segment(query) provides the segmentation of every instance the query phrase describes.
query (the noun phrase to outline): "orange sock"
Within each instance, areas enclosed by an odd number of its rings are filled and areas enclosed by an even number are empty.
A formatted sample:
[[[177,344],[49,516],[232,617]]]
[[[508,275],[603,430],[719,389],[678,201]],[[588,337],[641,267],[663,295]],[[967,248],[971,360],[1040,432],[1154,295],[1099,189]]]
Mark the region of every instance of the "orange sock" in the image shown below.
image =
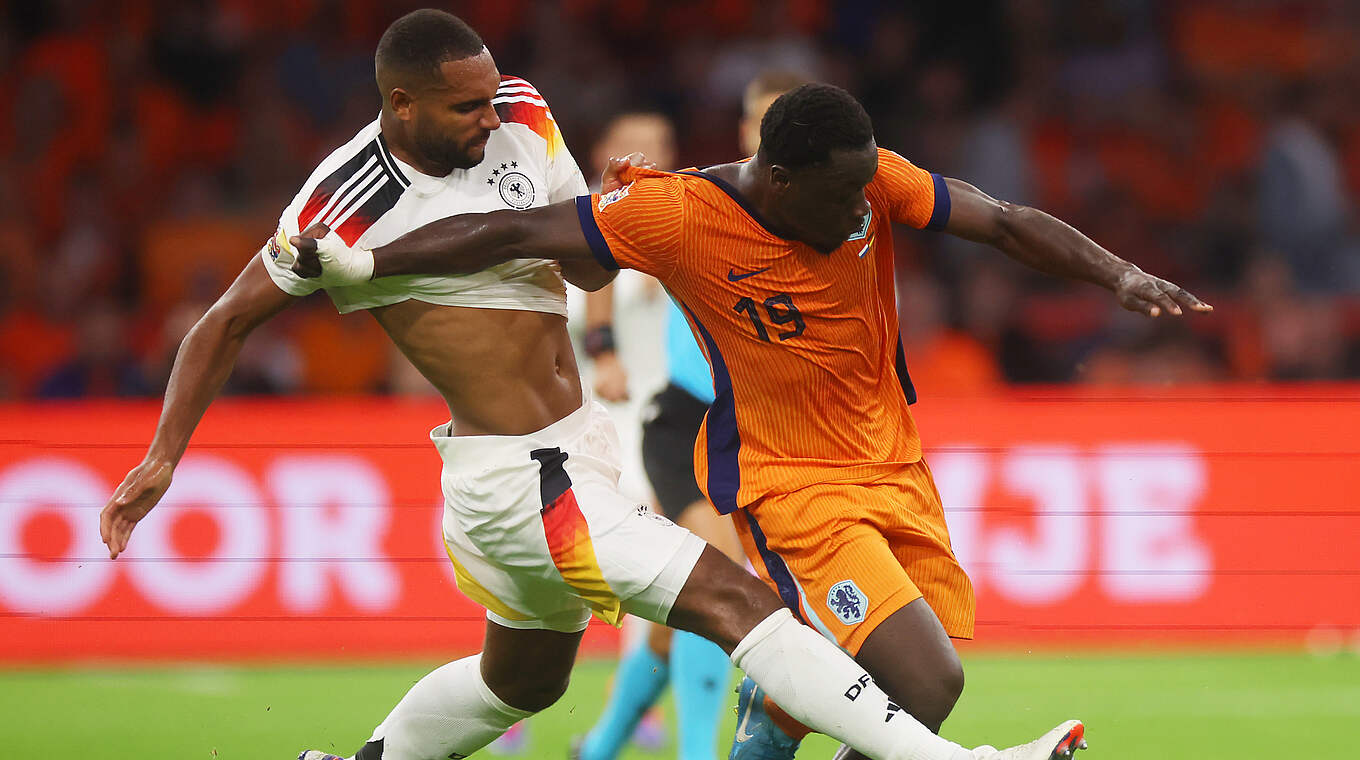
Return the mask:
[[[812,730],[782,710],[769,696],[764,695],[764,708],[773,723],[793,739],[800,741]]]

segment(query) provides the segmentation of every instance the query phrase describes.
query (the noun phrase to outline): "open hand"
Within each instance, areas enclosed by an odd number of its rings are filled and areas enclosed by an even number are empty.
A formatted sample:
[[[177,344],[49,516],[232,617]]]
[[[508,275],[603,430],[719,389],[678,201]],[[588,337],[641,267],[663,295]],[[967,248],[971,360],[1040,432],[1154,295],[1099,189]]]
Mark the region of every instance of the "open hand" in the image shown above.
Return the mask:
[[[642,152],[633,152],[624,157],[610,158],[602,175],[600,192],[604,194],[620,188],[625,184],[620,177],[621,173],[628,167],[650,168],[656,168],[656,164],[648,159]]]
[[[126,549],[131,533],[136,525],[160,500],[170,485],[173,473],[173,464],[162,461],[143,461],[139,466],[130,471],[101,512],[100,519],[101,538],[108,547],[111,559],[115,559]]]
[[[1156,318],[1164,312],[1179,316],[1187,309],[1196,312],[1211,312],[1213,307],[1177,285],[1134,268],[1121,277],[1113,291],[1124,308]]]

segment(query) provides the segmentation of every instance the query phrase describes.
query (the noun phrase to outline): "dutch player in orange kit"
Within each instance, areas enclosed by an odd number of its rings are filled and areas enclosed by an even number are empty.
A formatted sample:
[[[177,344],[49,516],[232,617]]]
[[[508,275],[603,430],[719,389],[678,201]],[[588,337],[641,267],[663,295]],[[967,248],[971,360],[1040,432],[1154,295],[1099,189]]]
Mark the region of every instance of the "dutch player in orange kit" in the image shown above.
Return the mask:
[[[854,655],[879,626],[915,600],[924,600],[897,622],[928,630],[927,635],[890,635],[882,648],[901,661],[904,642],[919,650],[919,662],[895,678],[890,667],[860,663],[921,721],[937,731],[961,691],[961,667],[946,638],[972,638],[975,603],[971,583],[951,550],[942,509],[908,405],[916,400],[900,344],[895,303],[891,222],[940,230],[951,215],[943,178],[921,170],[889,150],[877,149],[877,167],[863,193],[868,209],[857,230],[831,229],[821,251],[806,245],[791,245],[733,185],[713,171],[669,174],[641,168],[624,175],[632,184],[611,194],[577,201],[582,227],[598,260],[607,268],[634,268],[659,278],[679,302],[710,362],[716,395],[696,441],[695,472],[701,488],[718,511],[731,514],[751,564],[800,618]],[[742,723],[732,757],[762,756],[741,745],[758,735],[750,729],[753,693],[743,694]],[[765,743],[784,744],[788,756],[805,730],[788,720],[780,720],[783,735]]]
[[[596,255],[606,267],[636,269],[660,278],[682,306],[713,369],[716,397],[699,435],[695,465],[700,486],[719,512],[734,513],[748,555],[792,610],[853,653],[882,619],[921,595],[911,579],[932,592],[929,600],[951,637],[972,637],[972,586],[950,551],[938,500],[921,456],[921,445],[907,405],[916,400],[901,352],[894,297],[891,222],[938,229],[948,217],[948,194],[935,191],[940,180],[888,150],[877,149],[878,169],[865,190],[869,208],[859,229],[837,234],[842,243],[828,255],[806,246],[789,246],[733,186],[714,173],[634,169],[624,176],[633,184],[605,196],[578,199],[578,212]]]
[[[850,651],[896,704],[936,731],[962,692],[962,666],[949,638],[972,635],[973,599],[970,584],[950,550],[942,512],[907,404],[915,400],[898,337],[889,224],[898,222],[985,242],[1037,269],[1102,285],[1115,293],[1124,307],[1153,316],[1211,309],[1184,289],[1140,270],[1046,213],[992,199],[967,183],[930,174],[875,144],[867,114],[847,92],[827,85],[808,85],[780,97],[764,116],[759,153],[748,161],[673,174],[633,168],[618,191],[517,214],[468,215],[438,221],[374,251],[350,248],[339,241],[298,239],[298,272],[340,283],[404,273],[472,271],[507,259],[538,256],[578,262],[592,256],[603,268],[634,267],[658,278],[681,305],[710,361],[716,397],[696,444],[696,476],[716,509],[734,513],[750,558],[792,611]]]

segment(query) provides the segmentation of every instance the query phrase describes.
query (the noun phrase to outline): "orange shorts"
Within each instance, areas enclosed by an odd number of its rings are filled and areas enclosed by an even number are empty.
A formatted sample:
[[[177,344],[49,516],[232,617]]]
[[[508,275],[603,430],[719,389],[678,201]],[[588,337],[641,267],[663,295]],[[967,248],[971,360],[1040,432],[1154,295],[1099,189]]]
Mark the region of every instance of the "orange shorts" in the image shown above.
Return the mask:
[[[790,493],[768,496],[732,515],[744,549],[762,579],[772,587],[795,614],[854,655],[877,625],[908,603],[924,596],[950,637],[970,639],[973,635],[975,600],[971,582],[952,552],[939,495],[928,467],[923,460],[907,466],[889,477],[866,483],[832,483],[811,485]]]

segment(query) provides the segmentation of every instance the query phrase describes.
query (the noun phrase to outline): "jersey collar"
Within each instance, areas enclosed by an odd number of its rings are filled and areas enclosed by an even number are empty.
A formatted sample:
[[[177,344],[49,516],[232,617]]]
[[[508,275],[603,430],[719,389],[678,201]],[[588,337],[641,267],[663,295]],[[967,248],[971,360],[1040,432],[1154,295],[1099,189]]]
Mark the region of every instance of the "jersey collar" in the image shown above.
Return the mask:
[[[447,178],[433,177],[420,172],[410,165],[402,161],[392,153],[384,136],[379,131],[378,140],[382,152],[391,165],[401,177],[409,182],[409,189],[415,192],[422,197],[434,195],[447,187]]]
[[[749,216],[771,235],[782,240],[787,240],[779,232],[775,231],[762,215],[748,199],[739,192],[735,186],[723,179],[706,171],[695,169],[687,169],[675,173],[702,178],[713,183],[742,208],[745,213]]]

